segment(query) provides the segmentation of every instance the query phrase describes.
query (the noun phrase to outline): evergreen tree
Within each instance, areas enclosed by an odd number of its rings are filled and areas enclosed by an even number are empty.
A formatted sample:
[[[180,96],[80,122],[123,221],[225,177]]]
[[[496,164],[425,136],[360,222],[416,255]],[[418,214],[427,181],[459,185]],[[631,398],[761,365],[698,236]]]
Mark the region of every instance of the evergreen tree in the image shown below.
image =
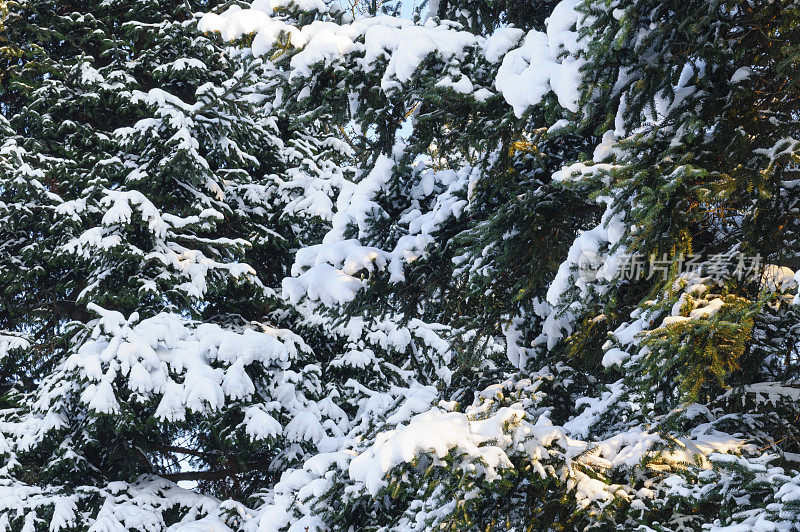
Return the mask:
[[[325,116],[354,149],[355,175],[341,187],[331,228],[320,243],[299,251],[292,278],[284,280],[284,293],[309,319],[346,338],[345,350],[330,363],[324,381],[342,397],[353,420],[340,448],[354,447],[369,456],[369,444],[391,427],[401,430],[411,414],[427,408],[436,396],[456,400],[449,415],[464,422],[498,422],[509,410],[484,411],[495,398],[491,390],[484,396],[477,391],[528,366],[520,357],[518,344],[507,350],[498,337],[511,319],[532,318],[525,331],[530,337],[547,305],[542,298],[558,264],[559,245],[532,251],[536,270],[524,262],[507,272],[510,280],[488,287],[496,259],[488,253],[495,239],[512,249],[557,238],[562,252],[595,212],[591,206],[573,211],[558,208],[580,197],[573,191],[557,191],[549,174],[591,146],[592,134],[575,135],[570,129],[548,133],[525,116],[525,94],[513,109],[494,91],[496,80],[505,75],[510,99],[515,100],[513,77],[524,74],[502,57],[516,46],[526,68],[531,60],[520,29],[501,30],[490,44],[448,25],[415,28],[390,39],[406,22],[388,21],[381,27],[349,23],[333,9],[306,17],[278,13],[253,40],[253,53],[278,57],[276,68],[284,68],[298,98],[284,103],[294,116]],[[531,518],[524,509],[501,505],[502,496],[490,498],[495,504],[450,507],[445,500],[466,495],[463,483],[450,484],[453,469],[478,467],[469,490],[498,485],[485,479],[482,466],[464,464],[482,460],[454,443],[443,443],[442,449],[454,451],[444,470],[436,467],[443,455],[413,466],[426,472],[412,488],[401,482],[411,472],[400,472],[393,486],[361,480],[352,486],[356,473],[348,455],[311,461],[282,480],[266,497],[260,520],[305,526],[359,522],[371,527],[385,522],[443,524],[459,528]],[[542,366],[530,390],[540,390],[536,398],[552,405],[533,413],[518,412],[512,425],[523,433],[540,417],[567,420],[574,408],[569,396],[586,383],[569,366]],[[231,10],[219,18],[210,14],[200,25],[232,37],[239,20],[261,16],[254,12]],[[572,109],[574,92],[560,91],[543,102],[541,124],[573,112],[558,105],[561,98]],[[300,505],[292,504],[297,477],[326,495]],[[544,482],[557,492],[575,481],[570,473]],[[536,469],[507,483],[507,491],[535,481]],[[354,45],[331,48],[323,27]],[[529,225],[514,216],[528,206],[539,223]],[[547,452],[557,465],[571,449],[556,446]],[[545,58],[556,65],[567,49],[558,49]],[[551,446],[554,429],[542,430],[543,446]],[[411,39],[427,40],[422,50],[408,50]],[[555,506],[543,512],[542,523],[561,511]],[[532,491],[528,502],[541,501],[542,492]],[[430,511],[418,507],[420,498],[429,500]],[[439,408],[432,408],[432,421],[439,421]],[[380,493],[397,500],[390,506]],[[537,201],[549,193],[554,202]],[[581,498],[582,504],[592,504],[592,496]],[[520,226],[502,227],[503,220]],[[590,480],[580,472],[577,482]],[[426,492],[439,484],[448,488]],[[574,33],[575,20],[565,28]],[[482,258],[493,258],[481,269]],[[285,53],[287,43],[298,47]],[[521,269],[524,280],[513,279]],[[574,140],[569,147],[562,137]]]
[[[751,475],[771,461],[788,468],[797,468],[796,403],[796,349],[783,342],[798,323],[794,306],[796,257],[787,245],[795,233],[791,190],[796,157],[789,117],[796,107],[794,82],[786,69],[796,61],[794,35],[784,29],[796,23],[797,7],[790,2],[777,3],[620,2],[612,9],[587,3],[583,7],[589,21],[582,112],[584,124],[597,123],[605,139],[592,167],[579,169],[589,178],[606,207],[603,223],[593,231],[601,242],[580,238],[573,244],[576,252],[600,253],[607,266],[588,284],[575,275],[551,293],[551,300],[574,315],[565,343],[608,366],[607,383],[618,388],[618,397],[597,420],[597,434],[604,438],[633,426],[649,426],[667,438],[714,429],[741,435],[756,444],[733,468],[721,464],[719,476],[690,473],[685,487],[697,486],[687,507],[672,507],[682,496],[665,487],[667,505],[652,514],[642,513],[641,520],[648,525],[700,527],[709,522],[754,524],[763,519],[790,528],[797,514],[788,509],[765,515],[777,488]],[[734,511],[732,483],[755,490],[758,484],[766,493]],[[627,277],[619,273],[638,256],[650,274]],[[766,409],[760,391],[774,398],[777,409]],[[578,260],[563,264],[564,272]]]
[[[90,2],[77,8],[60,2],[38,1],[12,5],[7,31],[12,42],[28,43],[3,82],[4,139],[0,179],[3,377],[12,409],[6,412],[3,476],[22,490],[17,500],[2,507],[3,519],[11,528],[104,527],[149,530],[203,517],[213,524],[219,512],[215,500],[180,489],[170,481],[197,479],[208,493],[244,499],[255,490],[271,484],[284,468],[336,432],[341,410],[325,399],[310,347],[283,326],[293,322],[273,290],[286,273],[302,226],[282,217],[290,198],[277,174],[303,173],[294,145],[304,139],[309,153],[318,145],[293,131],[283,131],[258,88],[269,72],[269,63],[233,53],[199,33],[191,10],[210,6],[177,2]]]
[[[313,19],[278,18],[297,50],[283,67],[304,86],[300,100],[325,109],[351,109],[349,114],[331,116],[340,129],[355,123],[361,156],[352,192],[343,187],[331,230],[320,245],[301,251],[284,294],[309,308],[327,328],[376,315],[402,323],[410,317],[441,326],[449,353],[439,382],[418,362],[425,349],[392,355],[396,367],[412,356],[415,380],[435,384],[449,401],[405,422],[395,414],[350,438],[358,458],[329,461],[327,474],[307,465],[296,473],[319,484],[326,495],[300,506],[284,505],[292,485],[279,482],[262,515],[279,511],[287,521],[309,526],[360,521],[401,530],[431,527],[487,529],[525,521],[538,530],[572,519],[572,526],[675,526],[777,519],[785,529],[796,519],[791,509],[760,510],[797,484],[779,468],[756,481],[753,473],[765,459],[743,444],[750,438],[771,449],[780,440],[793,457],[793,426],[794,408],[782,399],[780,414],[763,412],[763,396],[793,398],[794,388],[763,383],[767,375],[793,375],[794,354],[778,360],[765,344],[789,345],[775,333],[775,322],[794,330],[792,267],[745,240],[747,213],[759,185],[716,179],[723,148],[732,146],[721,132],[738,130],[724,125],[732,101],[723,83],[740,83],[761,59],[743,56],[719,28],[744,35],[754,19],[722,21],[737,9],[699,3],[695,6],[629,4],[560,2],[548,17],[520,26],[547,30],[503,28],[477,48],[449,22],[437,28],[442,39],[409,55],[401,34],[390,39],[393,21],[378,29],[334,18],[329,33],[353,43],[336,49],[328,47]],[[412,187],[418,182],[413,169],[428,164],[434,177],[444,169],[469,176],[465,198],[469,219],[447,218],[438,209],[459,189],[433,187],[433,204]],[[475,393],[494,379],[512,379],[500,388],[526,389],[514,368],[525,368],[544,403],[521,398],[496,411],[482,402],[495,392]],[[761,252],[771,265],[736,283],[709,278],[715,263]],[[479,33],[498,26],[502,15],[440,2],[436,11]],[[520,513],[520,499],[504,505],[494,496],[510,486],[530,486],[534,506],[558,493],[560,506],[537,517]],[[726,487],[729,480],[741,487],[757,481],[764,497],[747,512],[734,515],[730,503],[743,493]],[[630,255],[644,257],[668,275],[625,278],[620,269]],[[438,222],[424,247],[404,247],[429,208]],[[503,441],[525,442],[521,461],[548,458],[529,475]],[[487,436],[509,465],[501,468],[473,443]],[[696,274],[679,269],[680,254],[704,253]],[[269,26],[255,37],[262,53],[274,42],[278,30]],[[762,16],[778,26],[769,35],[787,34],[775,12],[791,8],[775,5]],[[544,434],[582,439],[577,449],[537,438]],[[711,451],[742,453],[742,466],[731,467]],[[484,428],[516,410],[503,435]],[[776,57],[775,87],[792,87],[778,73],[791,59]],[[754,153],[780,152],[765,135]],[[707,156],[682,141],[720,146]],[[737,407],[741,415],[724,415],[742,395],[753,400]],[[411,117],[410,133],[397,135],[405,116]],[[712,506],[708,513],[694,511],[701,499]],[[422,426],[437,436],[415,439]],[[790,196],[770,189],[763,199]],[[690,497],[682,483],[700,484]],[[769,205],[776,215],[792,205]],[[386,375],[377,374],[368,381],[386,383]],[[669,509],[678,496],[686,507]],[[397,261],[399,249],[414,260]],[[775,52],[790,54],[791,43]],[[456,427],[469,427],[460,439]]]

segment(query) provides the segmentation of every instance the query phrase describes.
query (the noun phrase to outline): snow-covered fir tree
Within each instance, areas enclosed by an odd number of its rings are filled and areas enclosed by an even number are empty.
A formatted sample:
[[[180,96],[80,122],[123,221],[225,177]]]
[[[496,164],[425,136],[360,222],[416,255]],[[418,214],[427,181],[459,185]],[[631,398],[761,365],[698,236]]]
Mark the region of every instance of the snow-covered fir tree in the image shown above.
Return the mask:
[[[226,52],[220,43],[198,32],[194,10],[212,7],[203,3],[149,2],[87,2],[78,7],[59,2],[33,1],[13,5],[6,25],[9,39],[22,44],[22,52],[4,77],[0,188],[2,307],[2,363],[4,394],[3,481],[9,491],[0,506],[0,522],[11,529],[157,529],[200,518],[219,523],[216,495],[244,500],[325,440],[340,435],[337,425],[343,412],[322,393],[321,370],[308,344],[285,327],[297,322],[273,290],[288,273],[294,250],[315,228],[317,216],[285,216],[300,184],[337,179],[312,157],[330,152],[323,135],[310,136],[311,120],[286,127],[266,99],[269,62]],[[203,496],[180,488],[173,481],[199,481]]]
[[[412,20],[401,19],[397,2],[282,0],[216,3],[169,0],[63,2],[29,0],[9,3],[0,93],[0,364],[4,407],[0,435],[0,524],[11,530],[573,530],[800,530],[800,302],[797,252],[797,59],[800,7],[793,1],[576,0],[511,2],[438,0],[420,4]]]

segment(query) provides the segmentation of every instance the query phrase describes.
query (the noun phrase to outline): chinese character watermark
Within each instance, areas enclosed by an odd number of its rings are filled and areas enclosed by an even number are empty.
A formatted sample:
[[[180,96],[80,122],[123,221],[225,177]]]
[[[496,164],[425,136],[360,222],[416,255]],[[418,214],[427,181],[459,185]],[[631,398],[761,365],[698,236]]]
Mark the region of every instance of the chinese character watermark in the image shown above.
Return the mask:
[[[684,273],[695,273],[718,281],[735,280],[757,279],[764,265],[761,255],[747,256],[741,253],[734,253],[707,255],[697,254],[681,255],[670,257],[665,253],[661,257],[649,256],[640,253],[624,254],[606,258],[597,252],[588,250],[581,253],[577,265],[579,278],[587,282],[592,282],[600,278],[609,279],[638,280],[667,279],[671,271],[677,274]]]

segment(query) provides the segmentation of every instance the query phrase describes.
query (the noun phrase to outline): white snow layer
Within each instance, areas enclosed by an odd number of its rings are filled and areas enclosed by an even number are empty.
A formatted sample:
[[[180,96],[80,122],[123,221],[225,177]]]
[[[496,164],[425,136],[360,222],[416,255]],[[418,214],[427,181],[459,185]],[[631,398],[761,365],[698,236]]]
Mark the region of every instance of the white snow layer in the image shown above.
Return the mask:
[[[82,402],[96,412],[115,413],[120,408],[114,392],[114,379],[123,378],[127,388],[144,398],[160,399],[154,415],[162,420],[173,421],[184,419],[186,411],[201,412],[218,410],[224,406],[227,398],[234,400],[251,398],[256,390],[254,384],[246,371],[247,367],[255,363],[274,371],[276,393],[281,391],[285,398],[292,395],[300,396],[296,401],[284,401],[283,407],[290,407],[292,419],[284,429],[260,404],[249,408],[245,416],[246,432],[256,440],[282,433],[295,441],[306,439],[319,440],[323,431],[318,420],[319,416],[311,404],[304,401],[293,385],[294,375],[290,367],[300,352],[309,349],[298,336],[286,330],[270,328],[231,330],[212,324],[195,324],[176,315],[163,313],[140,322],[135,314],[127,319],[118,312],[105,310],[93,304],[89,307],[102,316],[93,323],[91,337],[65,363],[65,371],[76,371],[89,381],[81,395]]]
[[[531,30],[523,38],[523,31],[512,28],[502,28],[487,38],[456,30],[448,25],[438,25],[430,18],[422,26],[409,20],[386,16],[360,19],[349,24],[316,21],[300,28],[287,23],[273,13],[275,2],[255,0],[247,10],[234,5],[221,14],[207,13],[199,21],[199,29],[204,32],[219,32],[224,40],[235,40],[249,34],[255,34],[251,49],[255,56],[268,54],[278,42],[287,43],[301,51],[291,57],[292,78],[311,76],[312,66],[320,62],[329,65],[350,55],[356,56],[357,65],[368,72],[383,68],[381,85],[385,92],[410,79],[425,58],[431,54],[437,54],[443,62],[462,59],[473,50],[492,64],[501,62],[494,84],[519,117],[550,92],[555,94],[561,106],[573,112],[578,108],[579,69],[584,62],[576,57],[581,45],[577,39],[582,17],[576,10],[578,0],[564,0],[557,5],[547,22],[546,32]],[[479,100],[485,99],[485,89],[476,90],[472,80],[463,75],[457,82],[445,77],[439,84],[463,93],[474,91]]]
[[[586,474],[587,469],[604,471],[619,467],[638,467],[645,456],[657,453],[668,463],[708,463],[710,454],[737,452],[745,443],[741,440],[702,426],[688,437],[676,439],[673,450],[664,450],[665,441],[659,435],[640,428],[634,428],[605,440],[593,442],[574,439],[574,428],[554,426],[545,414],[532,421],[521,401],[495,409],[490,406],[505,395],[528,391],[535,393],[538,380],[523,379],[495,384],[480,392],[476,401],[463,412],[452,411],[452,405],[441,401],[438,408],[429,406],[436,393],[428,388],[408,389],[403,407],[387,418],[387,423],[396,425],[373,438],[365,449],[357,451],[361,437],[352,441],[353,448],[317,455],[306,461],[301,469],[286,471],[278,484],[273,501],[261,510],[259,532],[273,531],[294,520],[296,526],[312,526],[316,521],[309,508],[301,509],[307,516],[297,520],[291,518],[287,510],[294,500],[304,500],[308,495],[324,493],[330,486],[331,476],[327,471],[334,469],[346,471],[354,484],[351,489],[374,496],[387,486],[393,469],[403,464],[413,465],[415,459],[425,456],[436,466],[443,466],[445,457],[452,458],[454,466],[469,474],[480,476],[490,481],[499,477],[502,469],[513,468],[512,456],[521,457],[542,476],[555,475],[575,488],[578,502],[583,508],[593,504],[603,505],[618,495],[631,499],[635,495],[621,492],[621,486],[605,483]]]
[[[388,271],[391,283],[405,281],[404,266],[420,257],[434,241],[433,233],[449,218],[459,218],[467,207],[467,201],[459,196],[467,188],[473,169],[466,166],[458,171],[422,169],[419,173],[419,183],[413,193],[422,198],[432,196],[437,188],[442,191],[435,195],[431,209],[423,213],[418,208],[405,213],[397,223],[407,228],[407,233],[398,239],[393,249],[385,250],[362,245],[358,239],[348,239],[344,236],[350,226],[357,228],[359,237],[365,237],[368,229],[367,223],[372,213],[381,209],[374,199],[393,174],[394,160],[381,155],[368,175],[357,183],[345,182],[337,199],[337,210],[332,219],[332,228],[325,236],[321,244],[306,247],[298,252],[292,270],[292,277],[282,280],[283,295],[295,304],[304,297],[328,306],[346,303],[353,300],[358,292],[366,284],[358,276],[361,272]]]

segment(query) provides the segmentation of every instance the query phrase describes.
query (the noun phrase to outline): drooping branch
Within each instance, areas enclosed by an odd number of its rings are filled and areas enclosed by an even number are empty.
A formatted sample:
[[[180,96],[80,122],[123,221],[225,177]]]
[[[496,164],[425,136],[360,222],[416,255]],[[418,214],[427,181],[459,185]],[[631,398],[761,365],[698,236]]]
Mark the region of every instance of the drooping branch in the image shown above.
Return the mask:
[[[216,453],[210,452],[204,452],[189,448],[180,446],[167,445],[157,447],[155,450],[164,453],[174,453],[194,456],[199,457],[206,457]]]
[[[233,476],[241,472],[239,469],[229,468],[231,469],[198,471],[190,471],[174,473],[163,474],[162,477],[173,482],[186,481],[214,481]]]

